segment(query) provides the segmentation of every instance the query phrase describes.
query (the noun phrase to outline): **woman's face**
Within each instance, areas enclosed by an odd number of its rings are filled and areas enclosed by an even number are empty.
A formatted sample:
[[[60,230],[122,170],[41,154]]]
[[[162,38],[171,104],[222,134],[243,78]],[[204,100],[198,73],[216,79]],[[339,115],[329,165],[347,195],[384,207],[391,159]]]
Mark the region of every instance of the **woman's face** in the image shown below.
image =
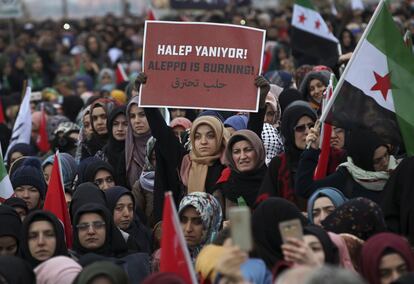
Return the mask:
[[[47,164],[43,169],[44,178],[47,184],[49,184],[49,179],[50,179],[53,166],[53,164]]]
[[[183,211],[180,215],[180,221],[184,236],[186,242],[189,247],[196,247],[201,243],[203,235],[203,223],[202,219],[200,215],[194,207],[190,206],[183,210]]]
[[[209,126],[205,124],[200,124],[195,131],[194,140],[195,148],[196,150],[202,157],[214,155],[217,151],[217,146],[216,135],[212,128]]]
[[[17,242],[17,241],[14,237],[6,235],[7,236],[0,236],[0,256],[12,256],[16,255],[18,247]]]
[[[31,256],[40,261],[44,261],[50,258],[54,255],[56,248],[56,237],[54,229],[51,223],[42,219],[41,221],[36,221],[32,223],[29,228],[28,235],[28,244]]]
[[[309,85],[309,89],[310,95],[316,102],[320,103],[322,100],[325,89],[326,91],[326,87],[320,80],[316,79],[314,79],[310,81]]]
[[[345,141],[345,132],[343,128],[332,126],[332,131],[330,141],[331,146],[334,148],[338,149],[342,149],[344,147]]]
[[[390,155],[389,155],[387,147],[383,146],[379,146],[375,151],[373,157],[373,162],[374,170],[377,171],[387,171],[388,169],[388,167]]]
[[[107,120],[107,115],[103,107],[94,107],[92,111],[92,119],[93,127],[97,133],[97,134],[102,135],[107,134],[107,124],[106,126]]]
[[[264,123],[268,123],[272,125],[274,125],[276,122],[276,111],[274,111],[270,104],[266,104],[266,111],[264,121]]]
[[[124,141],[126,137],[128,126],[128,124],[126,116],[124,114],[120,114],[113,120],[112,129],[112,134],[116,141]]]
[[[107,189],[112,187],[115,186],[114,178],[110,172],[104,169],[101,169],[97,171],[95,175],[94,182],[99,188],[100,189],[104,191]]]
[[[16,197],[20,198],[24,200],[29,210],[36,208],[38,208],[40,201],[40,194],[38,189],[31,185],[23,185],[16,187],[14,191],[16,196]]]
[[[146,133],[150,130],[148,122],[143,108],[139,108],[136,104],[133,104],[130,109],[129,113],[129,117],[132,128],[133,131],[137,134],[142,134]]]
[[[342,34],[342,38],[343,44],[346,48],[347,47],[351,45],[351,36],[349,32],[345,32]]]
[[[105,244],[106,236],[106,225],[104,220],[100,214],[94,213],[85,213],[81,215],[81,216],[77,225],[76,225],[78,233],[78,238],[81,245],[83,247],[90,250],[95,250],[101,248]]]
[[[303,150],[306,148],[306,136],[308,135],[309,131],[314,125],[314,121],[310,118],[307,116],[302,116],[295,125],[294,130],[295,144],[298,149]]]
[[[89,114],[85,114],[83,121],[84,132],[86,137],[89,138],[90,138],[93,132],[92,126]]]
[[[254,170],[255,167],[257,163],[257,158],[258,160],[257,154],[254,148],[250,142],[246,140],[241,140],[243,141],[236,142],[232,147],[232,157],[237,170],[240,172],[248,172]]]
[[[327,197],[318,197],[320,198],[316,199],[312,210],[313,214],[313,221],[315,225],[321,226],[321,222],[335,210],[335,207],[331,200]]]
[[[102,86],[107,84],[111,84],[113,83],[111,75],[108,73],[104,73],[101,78],[101,84]]]
[[[406,263],[402,257],[397,253],[393,253],[385,255],[381,258],[379,266],[379,275],[381,283],[382,284],[389,284],[401,277],[404,274],[408,272],[408,269]]]
[[[133,202],[131,196],[127,195],[123,195],[117,202],[115,208],[114,207],[113,217],[115,225],[119,227],[120,229],[124,230],[128,229],[128,228],[133,220],[134,210]]]
[[[325,261],[325,256],[322,244],[321,243],[318,238],[313,235],[304,235],[304,240],[307,245],[311,248],[315,255],[317,261],[319,265],[323,265]]]

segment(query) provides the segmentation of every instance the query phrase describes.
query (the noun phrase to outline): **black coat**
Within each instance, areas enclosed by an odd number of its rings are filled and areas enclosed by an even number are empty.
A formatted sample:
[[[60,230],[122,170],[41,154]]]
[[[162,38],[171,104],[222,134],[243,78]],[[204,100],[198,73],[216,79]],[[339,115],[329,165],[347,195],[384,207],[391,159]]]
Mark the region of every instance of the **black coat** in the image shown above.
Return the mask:
[[[296,175],[295,190],[296,194],[304,198],[308,198],[318,189],[322,187],[333,187],[343,192],[345,196],[349,198],[364,197],[369,199],[377,203],[380,203],[384,191],[376,191],[368,190],[353,179],[351,175],[345,167],[339,167],[337,171],[321,180],[315,181],[313,179],[313,174],[318,162],[320,150],[309,149],[302,152],[301,159],[300,159]]]

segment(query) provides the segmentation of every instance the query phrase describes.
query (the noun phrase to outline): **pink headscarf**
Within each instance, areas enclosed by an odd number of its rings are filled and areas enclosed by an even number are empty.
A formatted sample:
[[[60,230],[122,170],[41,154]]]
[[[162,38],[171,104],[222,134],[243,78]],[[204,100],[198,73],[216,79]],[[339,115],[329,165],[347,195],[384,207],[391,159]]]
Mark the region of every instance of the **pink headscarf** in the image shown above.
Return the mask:
[[[340,265],[344,268],[348,270],[355,271],[349,252],[344,239],[339,235],[331,232],[328,232],[329,236],[332,241],[338,248],[340,261]]]
[[[65,284],[71,284],[80,272],[81,272],[82,268],[77,262],[70,258],[66,256],[56,256],[45,261],[37,266],[34,270],[36,275],[36,279],[38,284],[50,284],[54,283]]]
[[[182,117],[178,117],[174,119],[170,122],[170,127],[173,128],[177,126],[181,126],[182,127],[186,130],[191,128],[192,124],[192,122],[186,118]]]

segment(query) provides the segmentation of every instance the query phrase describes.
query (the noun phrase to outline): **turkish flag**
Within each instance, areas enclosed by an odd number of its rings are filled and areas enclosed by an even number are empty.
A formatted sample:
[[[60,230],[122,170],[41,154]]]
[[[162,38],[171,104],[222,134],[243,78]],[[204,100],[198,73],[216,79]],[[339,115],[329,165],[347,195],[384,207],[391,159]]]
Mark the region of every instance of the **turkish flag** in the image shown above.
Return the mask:
[[[154,14],[152,9],[149,9],[147,13],[147,20],[156,20],[156,18]]]
[[[116,72],[116,84],[119,85],[123,83],[124,82],[129,81],[129,80],[123,67],[122,64],[118,63],[117,65]]]
[[[193,267],[188,250],[179,221],[171,191],[165,194],[164,203],[162,225],[161,251],[160,266],[160,272],[171,272],[180,276],[186,283],[193,284],[197,283]]]
[[[48,139],[46,120],[46,114],[42,105],[42,111],[41,109],[42,114],[39,128],[38,133],[38,137],[36,143],[39,150],[43,153],[47,153],[50,149],[50,145]]]
[[[71,248],[73,240],[72,235],[72,227],[67,206],[65,197],[63,181],[60,167],[59,154],[58,151],[55,155],[54,160],[51,176],[49,182],[45,200],[43,208],[44,211],[49,211],[52,213],[61,221],[64,228],[66,243],[68,248]]]
[[[319,157],[318,163],[314,173],[314,180],[319,180],[324,178],[327,176],[328,166],[329,161],[330,157],[331,147],[330,142],[332,131],[332,126],[327,123],[322,123],[322,134],[321,151]],[[330,84],[328,87],[326,94],[328,98],[324,100],[323,104],[326,106],[333,93],[333,86]]]

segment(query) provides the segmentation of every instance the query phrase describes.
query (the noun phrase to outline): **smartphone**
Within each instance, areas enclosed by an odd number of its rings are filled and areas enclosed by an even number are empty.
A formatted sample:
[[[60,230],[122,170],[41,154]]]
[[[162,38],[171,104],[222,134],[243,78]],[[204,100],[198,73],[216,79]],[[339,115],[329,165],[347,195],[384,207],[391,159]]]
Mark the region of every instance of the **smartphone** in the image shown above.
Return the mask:
[[[252,250],[252,243],[251,220],[251,215],[249,207],[245,206],[239,207],[231,207],[229,210],[229,216],[231,232],[231,237],[234,245],[238,245],[242,251],[248,252]]]
[[[288,238],[296,238],[302,240],[303,238],[303,229],[301,223],[299,219],[294,219],[292,220],[285,221],[279,223],[279,228],[283,243],[286,243]]]

